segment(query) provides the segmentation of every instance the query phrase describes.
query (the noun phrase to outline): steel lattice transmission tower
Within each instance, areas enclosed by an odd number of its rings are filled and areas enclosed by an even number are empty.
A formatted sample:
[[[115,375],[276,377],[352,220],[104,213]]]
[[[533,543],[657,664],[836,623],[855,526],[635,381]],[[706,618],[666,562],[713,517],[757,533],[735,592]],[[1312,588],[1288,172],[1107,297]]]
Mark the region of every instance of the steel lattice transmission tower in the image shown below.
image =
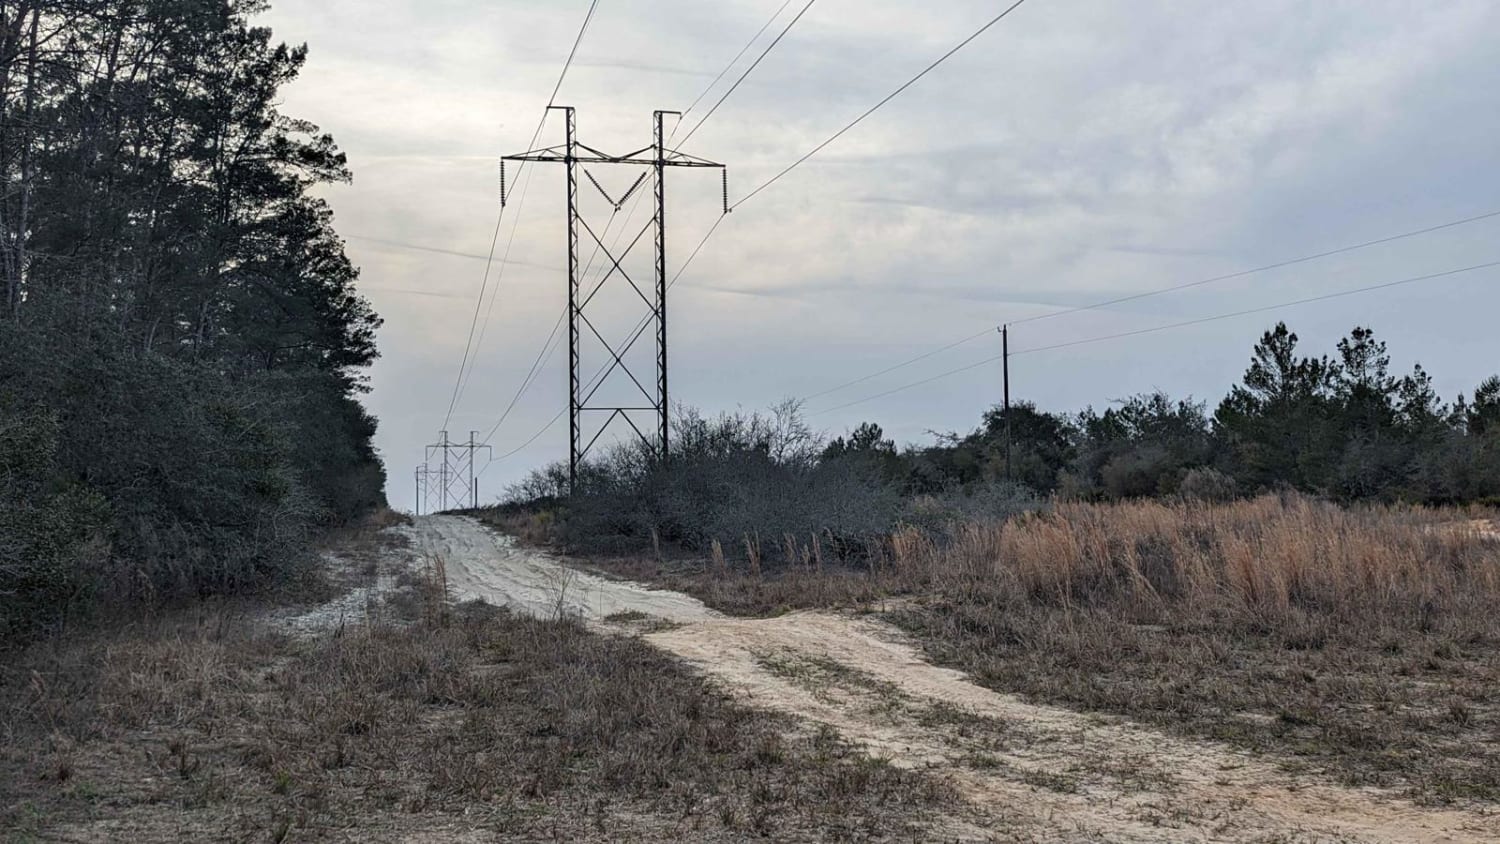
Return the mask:
[[[502,204],[505,200],[504,162],[562,163],[566,168],[568,276],[570,484],[576,484],[579,466],[591,449],[616,421],[621,420],[663,460],[668,453],[669,425],[667,292],[666,169],[678,167],[715,168],[726,174],[725,165],[667,148],[663,128],[664,116],[681,114],[673,111],[654,111],[652,145],[621,156],[610,155],[578,141],[574,107],[554,106],[549,109],[564,112],[566,120],[566,143],[504,157],[501,164]],[[617,213],[650,176],[654,176],[655,209],[651,221],[616,255],[579,210],[579,169]],[[617,276],[631,286],[650,311],[647,324],[621,344],[610,343],[589,318],[589,308],[602,286]],[[654,296],[648,296],[621,264],[648,231],[654,231]],[[655,329],[655,391],[649,390],[626,363],[625,357],[653,322]],[[580,381],[580,336],[586,330],[605,346],[610,358],[602,375],[589,387]],[[644,404],[603,406],[592,404],[595,396],[616,370],[623,372],[643,396]],[[620,165],[644,168],[632,186],[618,199],[610,196],[586,166]],[[588,236],[606,258],[608,270],[590,291],[582,291],[579,264],[580,235]],[[607,414],[603,423],[585,444],[583,420],[594,414]],[[654,436],[648,436],[631,414],[653,414]],[[727,175],[723,175],[725,210],[727,214]]]
[[[479,490],[475,456],[481,451],[493,454],[490,446],[476,442],[477,432],[471,431],[468,443],[451,441],[447,431],[442,431],[440,441],[427,447],[427,463],[418,467],[416,476],[419,494],[418,515],[421,515],[421,504],[424,497],[430,512],[449,510],[450,506],[479,508]],[[432,504],[432,491],[435,486],[439,501],[435,508]],[[435,470],[431,465],[434,455],[442,457]]]

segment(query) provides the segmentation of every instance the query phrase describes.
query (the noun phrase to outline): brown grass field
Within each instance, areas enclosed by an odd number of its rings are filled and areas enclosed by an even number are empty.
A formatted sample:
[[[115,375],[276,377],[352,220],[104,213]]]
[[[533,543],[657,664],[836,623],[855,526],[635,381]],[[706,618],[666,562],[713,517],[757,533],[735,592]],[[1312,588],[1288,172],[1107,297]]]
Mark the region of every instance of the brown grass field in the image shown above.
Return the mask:
[[[1500,802],[1500,542],[1489,511],[1367,507],[1349,509],[1295,495],[1216,505],[1142,502],[1107,505],[1068,503],[1003,524],[955,524],[943,538],[908,530],[892,536],[884,556],[864,571],[807,567],[755,577],[743,562],[727,575],[714,564],[597,560],[595,565],[686,591],[727,612],[762,616],[815,607],[874,608],[917,637],[935,660],[964,670],[990,688],[1079,709],[1122,714],[1162,728],[1287,757],[1288,764],[1328,772],[1345,783],[1395,787],[1424,802]]]
[[[640,620],[644,637],[447,601],[438,560],[423,575],[400,574],[400,589],[325,630],[293,630],[266,621],[278,611],[261,603],[190,607],[73,632],[0,661],[0,830],[5,840],[664,840],[915,840],[959,798],[943,773],[875,761],[835,731],[748,706],[652,643],[671,641],[673,625]],[[691,593],[729,614],[766,618],[799,609],[847,611],[900,625],[935,663],[961,668],[984,687],[1036,702],[1126,719],[1191,740],[1212,739],[1264,757],[1291,774],[1396,790],[1425,805],[1443,804],[1486,817],[1500,800],[1500,547],[1489,511],[1364,507],[1351,510],[1293,495],[1226,504],[1064,504],[1005,523],[953,525],[944,536],[902,530],[875,559],[850,569],[799,551],[802,563],[786,569],[731,559],[602,559],[576,562]],[[760,667],[790,684],[830,684],[808,700],[864,700],[877,711],[969,735],[1000,728],[987,720],[940,718],[837,664],[771,656]],[[345,561],[318,600],[388,577],[389,519],[329,541]],[[1125,763],[1101,758],[1099,769],[1030,778],[1028,787],[1065,796]],[[544,542],[547,523],[510,519],[509,529]],[[678,647],[696,646],[690,627]]]
[[[939,781],[864,757],[827,731],[797,730],[784,718],[741,707],[670,658],[636,638],[595,633],[577,621],[524,619],[480,604],[451,606],[437,594],[435,573],[406,581],[391,600],[326,633],[299,635],[267,627],[262,606],[195,607],[38,645],[0,665],[0,841],[239,841],[664,840],[883,840],[900,838],[949,792]],[[378,541],[364,531],[343,539],[366,555]]]

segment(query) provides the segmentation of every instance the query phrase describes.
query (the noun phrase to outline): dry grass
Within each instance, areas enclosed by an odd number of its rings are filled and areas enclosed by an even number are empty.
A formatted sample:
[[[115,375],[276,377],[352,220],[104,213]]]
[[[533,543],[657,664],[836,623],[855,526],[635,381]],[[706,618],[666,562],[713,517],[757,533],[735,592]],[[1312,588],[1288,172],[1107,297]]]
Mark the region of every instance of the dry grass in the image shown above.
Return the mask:
[[[551,509],[533,510],[516,507],[495,507],[466,512],[502,532],[518,538],[524,544],[539,547],[553,547],[557,541],[557,521],[555,513]]]
[[[978,586],[989,593],[1021,593],[1034,603],[1069,607],[1124,606],[1148,612],[1189,605],[1200,611],[1219,611],[1264,621],[1283,621],[1301,613],[1365,616],[1374,609],[1408,618],[1483,603],[1500,596],[1500,571],[1495,548],[1470,514],[1414,509],[1374,508],[1347,509],[1298,496],[1264,498],[1225,506],[1144,502],[1112,505],[1066,504],[1002,524],[957,526],[944,541],[913,531],[892,537],[892,562],[899,570],[919,572],[946,592]]]
[[[435,612],[436,581],[430,573],[401,600],[411,621],[352,626],[319,637],[280,636],[243,611],[208,608],[36,647],[0,669],[0,826],[19,838],[250,840],[303,840],[331,835],[376,840],[447,840],[465,835],[572,840],[734,840],[761,835],[782,840],[910,838],[911,824],[949,793],[933,780],[866,759],[828,734],[798,735],[772,716],[743,709],[657,651],[631,638],[600,636],[571,621],[531,621],[475,604]]]
[[[837,607],[863,608],[889,597],[921,590],[927,582],[907,578],[882,559],[858,568],[827,562],[818,536],[802,539],[785,536],[777,546],[779,559],[796,561],[773,568],[758,565],[763,543],[747,537],[748,559],[731,564],[717,540],[713,544],[710,557],[705,559],[659,547],[653,557],[598,555],[571,561],[609,576],[620,577],[694,595],[716,609],[735,615],[770,616],[801,609]],[[476,511],[473,515],[488,525],[531,546],[559,554],[567,553],[557,540],[556,522],[553,512],[498,508]]]
[[[1424,800],[1500,799],[1500,625],[1500,546],[1469,513],[1379,508],[1347,510],[1300,497],[1268,498],[1222,506],[1140,503],[1103,506],[1069,504],[1003,525],[961,527],[944,543],[913,534],[895,537],[892,565],[920,572],[934,585],[932,600],[894,614],[894,619],[920,636],[935,655],[966,668],[984,685],[1086,708],[1123,713],[1178,730],[1293,756],[1353,783],[1404,787]]]
[[[803,609],[840,608],[863,611],[880,605],[883,600],[917,591],[914,585],[901,583],[887,572],[866,568],[830,567],[820,570],[797,567],[757,573],[717,567],[710,561],[666,561],[621,557],[591,557],[576,563],[607,575],[650,584],[660,588],[691,594],[713,608],[732,615],[768,617]]]
[[[717,568],[711,561],[594,560],[607,571],[692,593],[722,611],[753,616],[831,605],[891,610],[888,617],[919,637],[936,659],[964,668],[989,687],[1084,709],[1121,713],[1170,729],[1280,755],[1354,783],[1398,787],[1428,801],[1500,799],[1500,538],[1489,532],[1491,512],[1378,507],[1347,509],[1299,496],[1269,497],[1223,505],[1141,502],[1110,505],[1059,503],[1050,510],[1000,523],[954,525],[944,537],[917,530],[899,532],[863,569],[796,567],[760,576]]]

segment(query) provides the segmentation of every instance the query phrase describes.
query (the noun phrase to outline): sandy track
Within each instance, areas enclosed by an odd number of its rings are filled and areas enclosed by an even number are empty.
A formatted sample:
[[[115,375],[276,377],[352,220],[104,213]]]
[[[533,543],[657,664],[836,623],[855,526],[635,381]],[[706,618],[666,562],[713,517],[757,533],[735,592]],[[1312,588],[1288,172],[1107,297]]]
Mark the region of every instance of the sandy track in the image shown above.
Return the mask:
[[[443,561],[450,591],[460,600],[476,599],[543,617],[552,617],[560,611],[593,620],[631,611],[679,622],[696,621],[719,616],[694,598],[675,592],[657,590],[638,584],[606,579],[570,568],[538,551],[520,549],[513,538],[493,533],[472,518],[443,515],[422,517],[403,530],[418,554]]]
[[[1122,720],[1029,703],[979,687],[958,672],[931,665],[889,625],[873,620],[826,613],[799,613],[772,619],[716,619],[648,635],[646,639],[686,660],[754,704],[824,724],[893,764],[932,769],[950,775],[975,810],[954,831],[961,837],[985,838],[975,830],[995,830],[996,839],[1148,841],[1348,840],[1394,842],[1500,840],[1500,819],[1466,812],[1425,809],[1391,795],[1290,776],[1274,764],[1212,743],[1182,740]]]
[[[1474,812],[1427,809],[1382,791],[1341,787],[1316,777],[1291,775],[1271,761],[1211,743],[1181,739],[1119,719],[1036,705],[977,686],[959,672],[930,665],[899,631],[875,619],[820,612],[797,613],[771,619],[723,618],[688,596],[587,575],[489,532],[472,519],[428,516],[408,530],[414,549],[446,560],[450,587],[462,598],[478,598],[540,615],[551,615],[560,607],[597,621],[615,613],[636,611],[678,622],[678,627],[645,635],[647,641],[678,656],[750,705],[785,713],[811,725],[822,725],[896,765],[928,769],[951,780],[965,798],[933,832],[947,840],[1136,841],[1500,841],[1500,818]]]

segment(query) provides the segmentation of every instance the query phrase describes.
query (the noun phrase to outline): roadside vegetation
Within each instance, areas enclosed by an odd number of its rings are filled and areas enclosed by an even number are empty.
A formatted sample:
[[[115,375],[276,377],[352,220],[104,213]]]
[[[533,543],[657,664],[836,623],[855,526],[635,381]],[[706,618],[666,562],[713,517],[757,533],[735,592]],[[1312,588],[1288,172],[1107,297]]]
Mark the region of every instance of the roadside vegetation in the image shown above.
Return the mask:
[[[384,505],[383,471],[371,443],[376,424],[358,403],[380,320],[352,288],[358,276],[332,228],[330,208],[313,194],[319,185],[350,179],[344,155],[318,127],[279,112],[280,89],[297,77],[307,55],[247,21],[263,4],[222,0],[120,4],[27,0],[0,8],[0,344],[0,649],[122,605],[245,593],[308,575],[312,534]]]
[[[595,633],[579,621],[523,618],[478,603],[453,607],[442,593],[440,560],[414,570],[390,570],[390,555],[372,555],[366,578],[397,575],[405,588],[331,629],[297,634],[268,625],[256,608],[243,602],[199,607],[104,632],[36,645],[0,669],[0,825],[19,839],[304,840],[328,835],[382,841],[487,835],[532,840],[913,840],[922,820],[953,795],[941,780],[869,759],[826,730],[808,730],[774,715],[744,708],[674,660],[635,637]],[[374,534],[353,544],[368,549],[392,538]]]
[[[1258,343],[1244,378],[1209,416],[1205,405],[1157,394],[1066,417],[1022,405],[1011,412],[1011,465],[1006,467],[1005,412],[994,409],[974,432],[900,450],[871,423],[826,442],[800,422],[793,405],[766,415],[680,416],[671,462],[625,447],[592,464],[571,497],[556,466],[518,486],[509,505],[479,514],[512,534],[571,553],[608,571],[686,591],[727,612],[759,616],[828,606],[879,612],[917,638],[937,660],[962,668],[988,687],[1083,709],[1126,715],[1172,731],[1229,742],[1358,784],[1397,788],[1426,801],[1500,801],[1500,628],[1492,612],[1500,598],[1500,542],[1493,509],[1500,491],[1500,378],[1449,404],[1438,401],[1423,370],[1393,378],[1384,345],[1362,328],[1338,344],[1336,359],[1299,357],[1296,335],[1279,325]]]
[[[1256,344],[1245,376],[1210,414],[1207,404],[1157,393],[1126,398],[1105,409],[1069,414],[1043,412],[1026,403],[987,412],[974,432],[939,435],[934,443],[898,447],[872,422],[829,440],[810,428],[794,401],[764,413],[732,413],[709,419],[688,408],[676,414],[669,460],[634,442],[617,446],[582,467],[577,489],[570,489],[565,465],[547,466],[513,487],[498,513],[529,516],[531,531],[564,548],[586,554],[712,555],[746,567],[791,569],[811,558],[863,567],[880,557],[892,532],[915,527],[937,536],[955,523],[992,521],[1064,501],[1100,502],[1142,500],[1225,502],[1288,489],[1345,505],[1359,502],[1439,506],[1500,503],[1500,377],[1488,378],[1471,393],[1443,402],[1420,364],[1407,376],[1393,376],[1386,346],[1367,328],[1357,328],[1337,344],[1335,358],[1301,356],[1296,334],[1280,323]]]
[[[1220,740],[1350,784],[1388,787],[1428,803],[1500,802],[1500,637],[1493,610],[1500,600],[1500,524],[1493,509],[1338,504],[1287,492],[1234,502],[1065,502],[1009,519],[957,522],[941,532],[908,526],[895,532],[860,566],[815,563],[762,569],[704,559],[603,555],[585,558],[604,570],[693,594],[725,612],[757,616],[828,607],[878,613],[913,636],[935,661],[963,669],[982,685],[1035,700],[1131,717],[1181,735]]]
[[[1427,802],[1500,800],[1500,649],[1494,608],[1500,600],[1500,540],[1492,521],[1474,512],[1335,505],[1289,494],[1224,505],[1139,503],[1066,505],[1003,525],[967,526],[945,543],[909,534],[894,537],[895,565],[929,585],[922,601],[903,605],[890,618],[919,638],[936,658],[964,669],[983,685],[1084,709],[1125,714],[1175,732],[1223,740],[1248,749],[1278,754],[1307,769],[1328,771],[1345,783],[1396,788]]]

